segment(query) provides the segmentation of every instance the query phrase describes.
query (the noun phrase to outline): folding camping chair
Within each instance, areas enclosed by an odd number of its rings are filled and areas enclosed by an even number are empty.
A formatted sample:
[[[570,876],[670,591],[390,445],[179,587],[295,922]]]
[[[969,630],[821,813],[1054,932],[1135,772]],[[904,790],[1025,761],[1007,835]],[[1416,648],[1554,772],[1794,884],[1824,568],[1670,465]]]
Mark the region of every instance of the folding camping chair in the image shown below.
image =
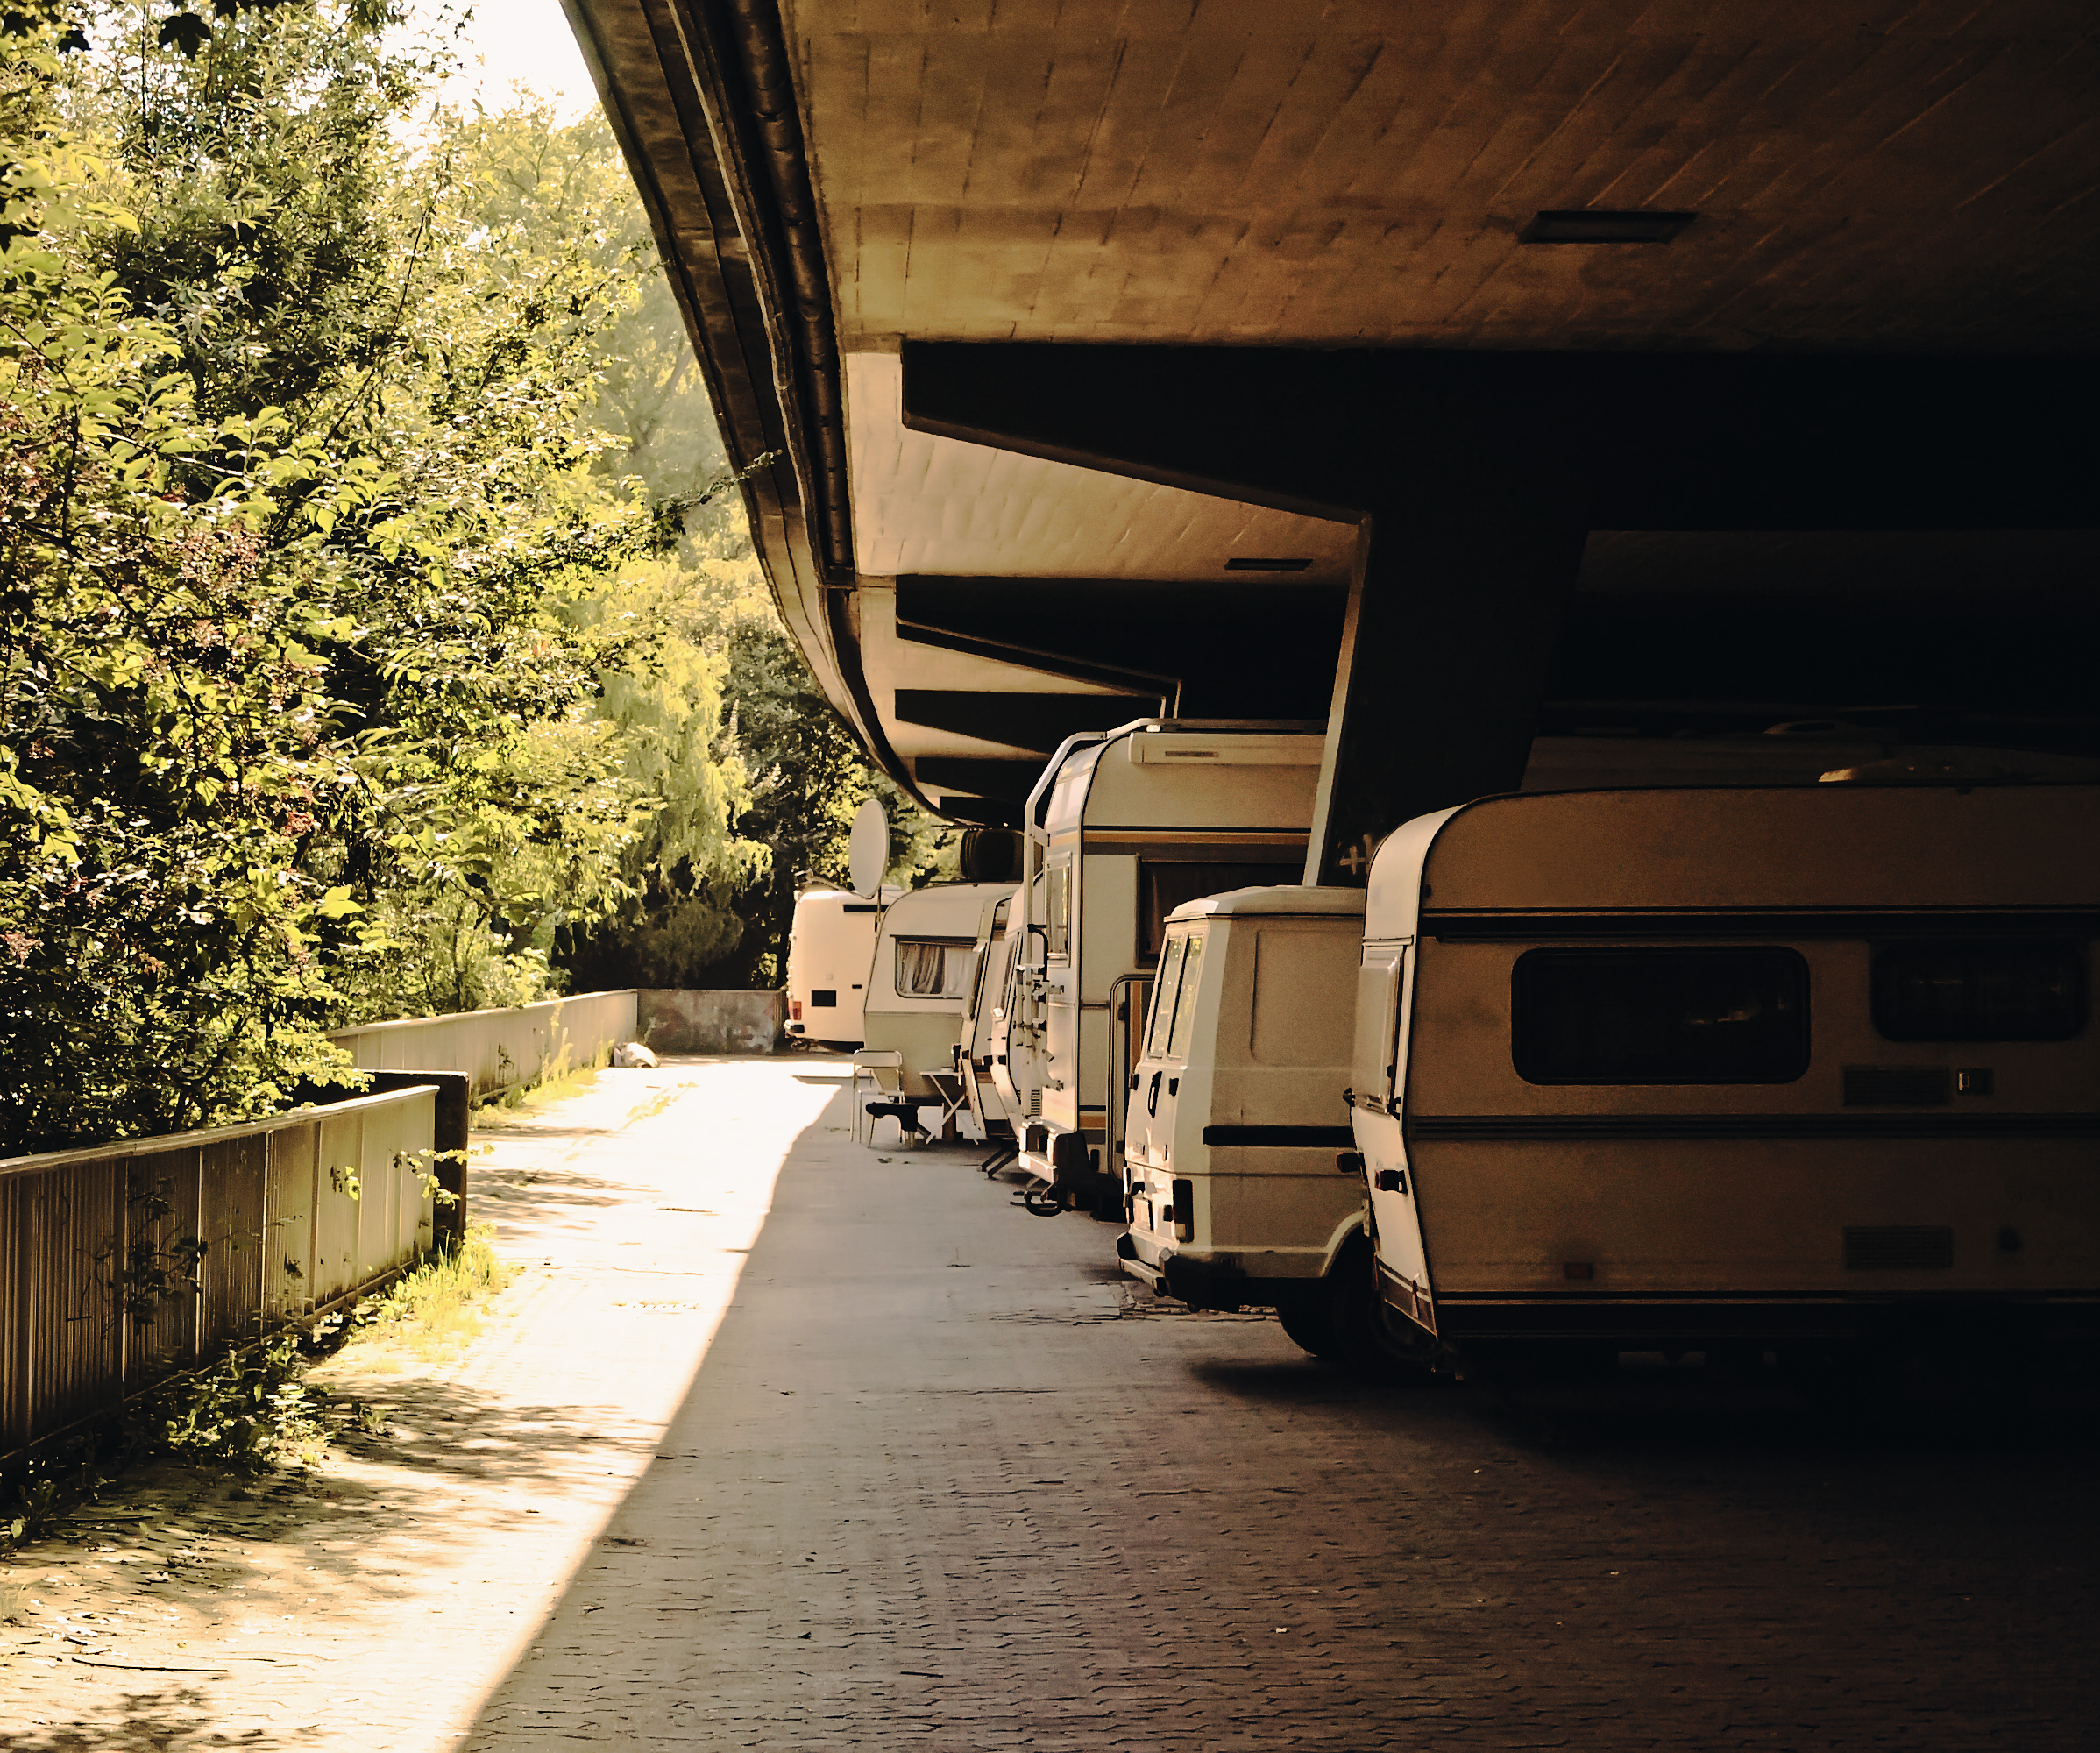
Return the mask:
[[[849,1089],[853,1140],[873,1146],[875,1118],[866,1112],[870,1102],[893,1101],[902,1105],[902,1053],[897,1049],[872,1049],[862,1047],[852,1055],[852,1080]],[[864,1079],[871,1091],[867,1101],[862,1097]],[[867,1139],[861,1138],[863,1118],[866,1122]],[[898,1115],[900,1133],[906,1124]]]

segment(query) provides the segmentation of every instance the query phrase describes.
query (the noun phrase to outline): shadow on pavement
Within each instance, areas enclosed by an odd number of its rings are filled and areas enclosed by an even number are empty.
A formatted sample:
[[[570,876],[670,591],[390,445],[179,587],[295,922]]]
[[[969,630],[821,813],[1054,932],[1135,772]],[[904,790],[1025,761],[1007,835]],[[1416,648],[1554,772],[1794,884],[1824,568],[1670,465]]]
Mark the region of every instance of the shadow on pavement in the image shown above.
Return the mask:
[[[798,1139],[726,1317],[670,1430],[521,1662],[493,1692],[465,1746],[486,1750],[553,1742],[799,1748],[1159,1748],[1728,1744],[2076,1747],[2100,1705],[2089,1629],[2100,1603],[2100,1521],[2089,1510],[2093,1424],[2081,1414],[1983,1450],[1835,1435],[1783,1388],[1600,1383],[1548,1390],[1373,1387],[1298,1354],[1273,1322],[1139,1317],[1123,1305],[1109,1225],[1024,1217],[960,1149],[872,1152],[848,1144],[828,1113]]]
[[[267,1753],[297,1744],[260,1732],[229,1737],[215,1729],[216,1718],[203,1694],[179,1685],[166,1689],[131,1694],[87,1717],[66,1723],[25,1727],[0,1735],[0,1748],[10,1753],[203,1753],[203,1749],[254,1749],[254,1753]]]

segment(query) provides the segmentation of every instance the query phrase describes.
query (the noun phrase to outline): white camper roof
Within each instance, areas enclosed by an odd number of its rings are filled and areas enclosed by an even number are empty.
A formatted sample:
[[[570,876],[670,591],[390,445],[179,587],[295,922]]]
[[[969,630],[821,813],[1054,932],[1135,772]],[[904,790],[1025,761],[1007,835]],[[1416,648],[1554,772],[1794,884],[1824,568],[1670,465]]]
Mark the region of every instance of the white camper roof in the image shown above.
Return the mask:
[[[883,921],[883,937],[914,936],[975,939],[984,907],[1014,893],[1015,884],[937,884],[905,893],[888,907]]]
[[[1778,788],[1639,789],[1499,796],[1416,819],[1381,842],[1370,871],[1366,938],[1379,940],[1415,934],[1424,903],[1439,912],[1834,911],[2100,907],[2100,785],[1884,786],[1830,785]]]
[[[1277,885],[1239,889],[1189,901],[1176,907],[1169,916],[1170,920],[1185,920],[1216,915],[1314,916],[1361,916],[1366,907],[1366,891],[1352,888]]]
[[[1083,827],[1193,827],[1304,832],[1311,783],[1306,770],[1318,770],[1324,747],[1324,730],[1287,722],[1142,719],[1068,750],[1044,777],[1049,787],[1039,833],[1054,835]]]

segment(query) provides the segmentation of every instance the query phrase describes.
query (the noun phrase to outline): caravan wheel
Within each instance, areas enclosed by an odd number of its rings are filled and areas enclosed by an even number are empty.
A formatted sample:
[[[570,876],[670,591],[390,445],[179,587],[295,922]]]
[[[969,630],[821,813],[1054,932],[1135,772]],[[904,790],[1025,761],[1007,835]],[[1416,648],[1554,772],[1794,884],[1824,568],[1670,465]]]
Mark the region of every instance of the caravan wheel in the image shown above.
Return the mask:
[[[1279,1304],[1276,1312],[1285,1334],[1300,1348],[1315,1358],[1331,1359],[1339,1355],[1339,1341],[1333,1324],[1329,1300],[1316,1295]]]
[[[1431,1380],[1426,1349],[1413,1326],[1389,1309],[1379,1291],[1375,1264],[1368,1238],[1359,1236],[1344,1246],[1329,1275],[1326,1309],[1336,1338],[1337,1354],[1352,1368],[1373,1379],[1396,1382],[1418,1382]]]

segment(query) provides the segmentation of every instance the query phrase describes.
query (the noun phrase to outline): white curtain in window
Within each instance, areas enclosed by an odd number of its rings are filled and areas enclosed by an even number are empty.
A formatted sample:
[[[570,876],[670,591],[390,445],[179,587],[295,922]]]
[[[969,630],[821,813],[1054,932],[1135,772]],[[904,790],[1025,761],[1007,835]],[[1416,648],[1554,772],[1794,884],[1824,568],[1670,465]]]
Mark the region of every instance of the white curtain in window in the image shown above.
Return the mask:
[[[951,953],[951,947],[937,943],[900,940],[897,945],[897,989],[901,996],[928,997],[960,996],[963,955]]]

